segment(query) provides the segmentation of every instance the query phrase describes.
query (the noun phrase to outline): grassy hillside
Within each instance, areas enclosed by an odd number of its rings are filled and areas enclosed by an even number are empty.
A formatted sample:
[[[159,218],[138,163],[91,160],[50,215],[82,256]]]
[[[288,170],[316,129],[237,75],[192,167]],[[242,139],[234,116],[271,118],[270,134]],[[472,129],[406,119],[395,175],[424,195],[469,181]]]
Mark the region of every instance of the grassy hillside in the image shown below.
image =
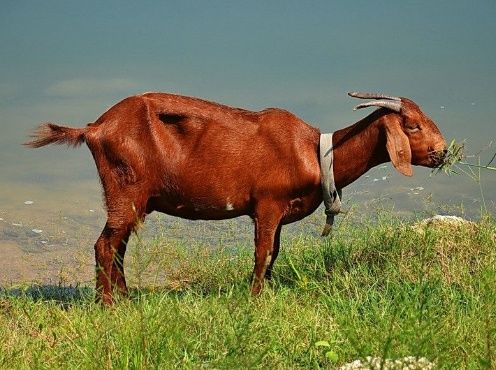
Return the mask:
[[[93,289],[83,287],[74,288],[61,286],[13,288],[2,291],[0,301],[0,368],[119,368],[297,369],[338,368],[349,362],[369,356],[393,359],[409,356],[424,357],[441,369],[496,368],[496,222],[490,218],[462,226],[414,227],[386,216],[378,221],[356,225],[342,223],[331,238],[324,239],[297,235],[285,240],[274,273],[274,279],[258,299],[252,299],[248,293],[253,251],[250,245],[213,249],[197,243],[191,245],[158,237],[153,240],[134,238],[128,256],[129,282],[133,287],[131,299],[119,301],[113,309],[104,309],[93,303]]]

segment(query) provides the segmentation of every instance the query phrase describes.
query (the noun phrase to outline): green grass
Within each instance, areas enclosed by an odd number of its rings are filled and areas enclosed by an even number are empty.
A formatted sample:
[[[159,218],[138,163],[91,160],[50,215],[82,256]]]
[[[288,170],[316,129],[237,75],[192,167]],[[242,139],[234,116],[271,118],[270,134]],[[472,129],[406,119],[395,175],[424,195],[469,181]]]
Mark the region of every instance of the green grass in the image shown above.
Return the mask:
[[[391,217],[382,217],[377,221],[355,225],[343,222],[328,239],[300,235],[284,240],[272,282],[267,285],[261,297],[253,300],[248,293],[253,251],[249,245],[213,249],[198,243],[191,245],[158,237],[152,241],[134,237],[128,256],[131,299],[121,300],[110,310],[93,303],[93,290],[89,288],[45,287],[3,290],[0,296],[0,368],[80,368],[241,369],[333,369],[351,361],[369,356],[395,359],[410,356],[426,357],[440,369],[479,369],[496,368],[496,222],[488,216],[473,225],[417,230]]]

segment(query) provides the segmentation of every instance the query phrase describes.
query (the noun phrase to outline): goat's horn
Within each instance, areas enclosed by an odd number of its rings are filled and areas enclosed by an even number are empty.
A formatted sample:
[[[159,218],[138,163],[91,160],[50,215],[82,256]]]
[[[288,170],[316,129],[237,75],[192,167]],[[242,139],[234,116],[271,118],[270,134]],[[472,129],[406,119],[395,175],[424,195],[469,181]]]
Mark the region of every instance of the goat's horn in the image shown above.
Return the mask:
[[[350,92],[347,94],[351,97],[353,97],[361,99],[383,99],[395,101],[401,101],[401,98],[387,95],[379,93],[372,93],[354,92]]]
[[[379,100],[376,100],[372,101],[360,104],[355,107],[354,110],[356,110],[372,106],[376,106],[386,108],[394,111],[399,113],[401,110],[401,101]]]

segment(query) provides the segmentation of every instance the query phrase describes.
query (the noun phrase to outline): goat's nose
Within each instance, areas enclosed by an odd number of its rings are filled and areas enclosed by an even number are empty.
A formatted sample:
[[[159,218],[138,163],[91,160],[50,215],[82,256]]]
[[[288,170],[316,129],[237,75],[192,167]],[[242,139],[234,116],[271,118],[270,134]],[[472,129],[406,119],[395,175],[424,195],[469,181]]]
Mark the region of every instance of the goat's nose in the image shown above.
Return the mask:
[[[443,150],[439,152],[439,161],[442,163],[446,158],[448,153],[448,149],[447,148],[443,149]]]
[[[441,161],[445,159],[448,153],[448,149],[446,148],[443,149],[436,152],[438,153],[436,153],[439,160]]]
[[[448,150],[447,146],[443,146],[442,148],[436,149],[432,149],[430,150],[438,156],[442,158],[443,158],[448,154]]]

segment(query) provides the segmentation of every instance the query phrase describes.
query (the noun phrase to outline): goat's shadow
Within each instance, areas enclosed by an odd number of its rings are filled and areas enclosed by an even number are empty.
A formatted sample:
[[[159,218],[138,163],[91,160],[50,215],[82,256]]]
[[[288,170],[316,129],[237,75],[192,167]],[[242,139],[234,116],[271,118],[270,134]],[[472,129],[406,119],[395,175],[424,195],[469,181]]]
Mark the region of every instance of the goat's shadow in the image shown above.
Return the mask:
[[[72,286],[52,285],[48,284],[42,285],[34,284],[26,286],[5,288],[0,286],[0,302],[15,299],[25,299],[37,302],[45,302],[57,305],[64,309],[68,309],[73,306],[77,305],[94,304],[96,295],[94,287],[84,286]],[[177,298],[181,298],[187,295],[193,291],[197,297],[203,297],[215,294],[216,296],[222,291],[229,291],[228,287],[223,288],[219,287],[207,289],[202,289],[197,287],[186,289],[172,289],[165,287],[152,288],[142,287],[141,288],[133,287],[129,289],[129,296],[123,297],[117,294],[115,295],[116,303],[125,301],[130,302],[137,302],[149,295],[154,294],[162,295],[165,294]]]
[[[91,302],[94,298],[95,293],[94,289],[87,286],[67,286],[51,284],[40,285],[36,284],[25,286],[16,286],[7,288],[3,287],[0,288],[0,300],[22,298],[26,298],[36,302],[43,301],[50,301],[60,305],[65,308],[67,308],[76,303],[85,302]]]
[[[96,293],[94,287],[84,285],[36,284],[22,286],[0,287],[0,301],[12,299],[27,299],[36,302],[49,302],[58,305],[65,310],[75,305],[94,304]],[[130,287],[128,297],[123,297],[116,294],[116,303],[125,301],[130,302],[136,302],[149,295],[166,295],[180,299],[193,293],[198,297],[207,297],[213,295],[217,296],[225,294],[228,295],[234,291],[246,293],[246,297],[250,297],[250,290],[251,274],[243,279],[232,284],[222,285],[215,284],[209,287],[201,286],[203,284],[193,285],[183,289],[172,289],[166,286],[160,287]],[[282,286],[292,286],[294,282],[278,278],[266,281],[266,287],[270,287],[275,291],[279,290]]]

